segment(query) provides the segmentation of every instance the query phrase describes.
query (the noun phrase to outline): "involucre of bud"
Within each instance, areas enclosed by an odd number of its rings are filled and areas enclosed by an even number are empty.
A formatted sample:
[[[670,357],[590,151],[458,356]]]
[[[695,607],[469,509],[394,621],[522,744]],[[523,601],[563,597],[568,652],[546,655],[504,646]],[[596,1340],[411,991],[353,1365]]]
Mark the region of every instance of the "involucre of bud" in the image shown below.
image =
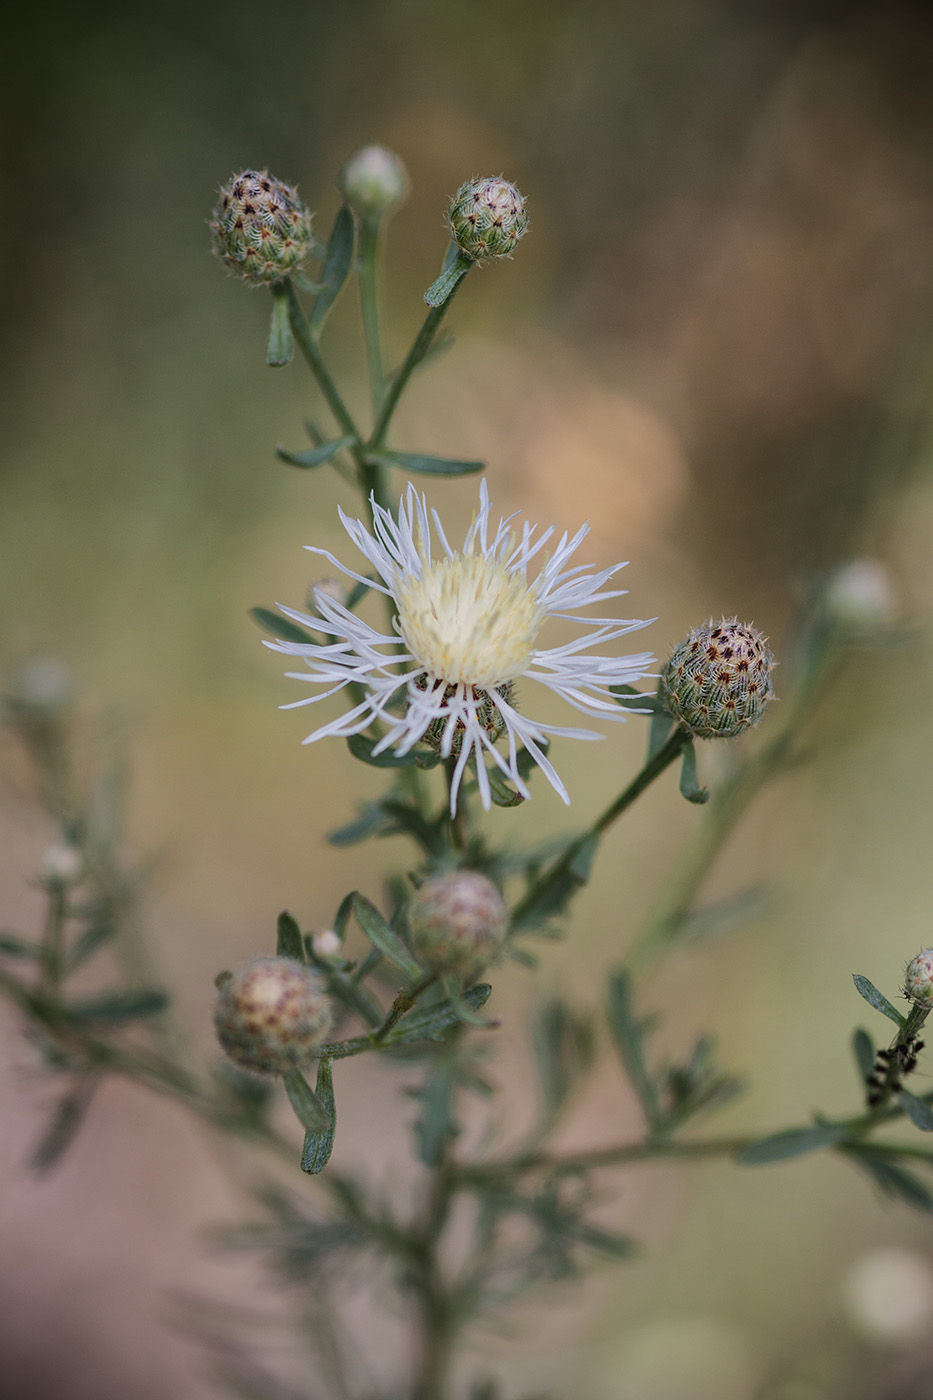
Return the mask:
[[[268,956],[253,958],[218,979],[218,993],[214,1014],[216,1032],[223,1050],[239,1067],[261,1074],[280,1075],[306,1067],[314,1060],[316,1050],[326,1039],[332,1024],[332,1009],[319,976],[295,959]]]
[[[409,192],[409,182],[407,172],[401,160],[395,153],[379,145],[370,145],[362,148],[349,158],[340,171],[337,184],[348,204],[364,218],[376,219],[385,214]]]
[[[688,637],[676,646],[661,676],[660,695],[671,716],[695,736],[703,738],[729,738],[758,724],[773,693],[772,675],[775,663],[764,636],[752,626],[739,623],[734,618],[710,623],[691,631]]]
[[[510,255],[528,227],[524,198],[515,186],[500,177],[488,177],[464,183],[454,197],[447,213],[451,239],[465,256],[478,263]]]
[[[925,1009],[933,1009],[933,948],[926,948],[916,955],[908,965],[905,973],[904,994],[914,1004]]]
[[[508,929],[508,910],[498,889],[486,876],[471,870],[459,870],[427,880],[415,893],[408,910],[408,919],[413,951],[423,966],[432,973],[456,975],[468,980],[474,979],[484,967],[501,952]]]
[[[265,285],[281,280],[297,270],[308,254],[311,243],[311,215],[293,188],[262,171],[246,170],[234,177],[219,193],[219,201],[211,222],[214,250],[228,268],[251,285]]]

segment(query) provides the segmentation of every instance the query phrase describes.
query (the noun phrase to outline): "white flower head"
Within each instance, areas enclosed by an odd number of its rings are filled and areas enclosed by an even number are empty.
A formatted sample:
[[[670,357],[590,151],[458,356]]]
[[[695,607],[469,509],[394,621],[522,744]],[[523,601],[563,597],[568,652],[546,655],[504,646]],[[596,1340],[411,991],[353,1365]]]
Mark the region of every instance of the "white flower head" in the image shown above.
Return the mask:
[[[315,618],[280,605],[283,614],[334,639],[330,644],[266,642],[271,649],[303,658],[307,669],[287,676],[326,688],[282,709],[314,703],[352,684],[366,692],[363,701],[306,737],[305,744],[329,735],[352,736],[378,721],[384,728],[372,754],[392,749],[400,757],[425,739],[445,758],[456,757],[449,792],[452,813],[466,766],[473,758],[481,801],[488,810],[491,800],[485,753],[525,797],[531,796],[517,764],[522,745],[563,800],[570,802],[565,787],[543,749],[551,736],[587,739],[603,738],[593,730],[558,727],[528,718],[514,704],[514,682],[534,681],[552,690],[585,715],[618,721],[627,717],[608,687],[637,682],[655,659],[648,653],[607,657],[591,650],[648,624],[642,621],[579,617],[576,610],[624,593],[603,588],[622,564],[595,572],[569,562],[590,529],[585,523],[571,539],[566,533],[542,555],[556,531],[526,524],[514,530],[509,516],[492,529],[486,481],[480,484],[480,504],[459,551],[450,547],[438,516],[410,483],[396,518],[373,501],[373,529],[339,511],[345,530],[376,573],[376,582],[345,566],[327,551],[308,546],[344,573],[390,598],[395,608],[394,633],[382,633],[322,591],[315,593]],[[545,620],[553,615],[588,630],[561,646],[541,648],[537,639]],[[543,557],[534,579],[527,572],[536,555]]]

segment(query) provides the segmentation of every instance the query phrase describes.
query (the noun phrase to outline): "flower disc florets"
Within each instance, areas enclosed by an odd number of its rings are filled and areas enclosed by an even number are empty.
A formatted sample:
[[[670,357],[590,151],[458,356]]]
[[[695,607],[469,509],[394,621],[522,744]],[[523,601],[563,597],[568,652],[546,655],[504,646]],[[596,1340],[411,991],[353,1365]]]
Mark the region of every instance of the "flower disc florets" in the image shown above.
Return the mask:
[[[326,1039],[332,1024],[332,1008],[318,976],[299,961],[281,957],[256,957],[219,978],[214,1017],[217,1036],[226,1054],[241,1067],[261,1074],[278,1075],[309,1066],[317,1049]]]
[[[660,694],[671,715],[694,735],[703,738],[732,737],[759,723],[768,702],[773,696],[772,675],[775,663],[764,636],[752,626],[740,624],[734,619],[709,623],[692,631],[688,637],[676,646],[662,674]]]
[[[329,645],[279,641],[265,643],[272,649],[304,659],[307,671],[287,674],[327,689],[284,708],[310,704],[349,685],[361,688],[365,697],[350,710],[306,737],[306,744],[329,734],[348,736],[363,732],[377,719],[384,732],[372,750],[374,755],[389,749],[402,756],[423,740],[432,744],[444,758],[456,757],[451,783],[452,812],[467,763],[473,758],[483,806],[490,807],[491,792],[484,759],[487,755],[525,798],[531,795],[517,762],[521,745],[563,799],[569,801],[565,787],[543,750],[552,736],[592,739],[603,737],[593,731],[558,727],[526,718],[513,701],[516,680],[538,682],[586,715],[620,721],[627,717],[609,688],[640,680],[653,660],[649,653],[608,657],[589,650],[646,625],[643,621],[580,617],[575,610],[622,594],[603,587],[622,564],[594,572],[569,562],[588,532],[588,525],[553,542],[553,526],[536,537],[536,525],[512,531],[510,518],[493,527],[485,481],[480,486],[480,507],[459,550],[451,548],[436,512],[429,514],[424,500],[410,484],[396,517],[373,501],[374,530],[340,512],[344,527],[376,576],[375,583],[318,548],[339,570],[390,598],[395,609],[394,632],[380,632],[332,598],[316,592],[316,618],[280,606],[282,612],[306,626],[333,636]],[[553,648],[541,648],[539,632],[549,617],[559,617],[589,631]],[[537,556],[544,558],[535,577],[529,577],[529,565]]]
[[[293,188],[262,171],[247,170],[234,177],[219,193],[219,202],[210,225],[214,240],[214,250],[228,268],[252,285],[268,284],[285,278],[298,269],[308,254],[311,243],[311,215]]]
[[[420,962],[428,971],[455,975],[468,980],[475,978],[501,951],[508,929],[508,910],[498,889],[486,876],[471,870],[459,870],[427,880],[416,892],[407,911],[412,948]]]
[[[515,185],[499,177],[488,177],[464,183],[453,198],[447,214],[451,238],[463,254],[477,263],[509,255],[529,227],[523,197]]]
[[[386,213],[408,193],[409,181],[405,166],[395,153],[379,145],[369,145],[358,150],[342,167],[338,180],[340,190],[347,202],[364,218],[378,218]]]
[[[915,1004],[926,1009],[933,1008],[933,948],[926,948],[916,955],[908,965],[905,975],[904,994]]]

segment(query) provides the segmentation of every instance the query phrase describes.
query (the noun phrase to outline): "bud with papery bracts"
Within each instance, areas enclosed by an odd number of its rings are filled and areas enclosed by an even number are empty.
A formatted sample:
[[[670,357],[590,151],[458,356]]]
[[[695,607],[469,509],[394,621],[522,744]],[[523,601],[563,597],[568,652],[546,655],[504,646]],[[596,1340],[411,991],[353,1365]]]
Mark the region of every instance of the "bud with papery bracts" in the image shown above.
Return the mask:
[[[395,153],[379,145],[370,145],[362,148],[349,158],[340,171],[338,185],[348,204],[364,218],[376,219],[385,214],[408,193],[409,181],[405,166]]]
[[[452,974],[467,980],[475,978],[502,950],[508,930],[508,910],[498,889],[486,876],[471,870],[460,870],[428,879],[415,893],[408,910],[408,921],[413,951],[426,970],[443,975]]]
[[[688,637],[676,646],[661,676],[660,696],[672,717],[697,738],[731,738],[758,724],[768,703],[773,697],[772,673],[776,664],[763,635],[752,626],[738,623],[736,618],[709,623],[691,631]]]
[[[461,253],[473,261],[480,263],[511,254],[528,227],[524,198],[515,186],[500,177],[487,177],[465,183],[454,197],[448,211],[448,220],[451,238]]]
[[[905,996],[916,1005],[927,1010],[933,1009],[933,948],[926,948],[916,955],[908,965],[905,975],[904,992]]]
[[[214,250],[228,268],[252,285],[266,285],[284,279],[297,270],[309,253],[311,244],[311,215],[293,188],[262,171],[247,170],[235,176],[219,193],[219,201],[211,222]]]
[[[215,1027],[220,1044],[228,1056],[240,1067],[261,1074],[280,1075],[311,1065],[321,1044],[326,1040],[332,1024],[332,1008],[319,976],[295,959],[268,956],[255,958],[240,965],[234,972],[221,973],[217,980],[218,992],[214,1014]]]

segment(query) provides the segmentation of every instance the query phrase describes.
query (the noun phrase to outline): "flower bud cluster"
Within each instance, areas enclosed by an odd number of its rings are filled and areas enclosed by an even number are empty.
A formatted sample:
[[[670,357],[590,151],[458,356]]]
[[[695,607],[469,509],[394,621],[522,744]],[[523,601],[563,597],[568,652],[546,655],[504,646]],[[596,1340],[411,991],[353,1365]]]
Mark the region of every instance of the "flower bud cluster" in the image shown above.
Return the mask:
[[[933,1008],[933,948],[926,948],[916,955],[908,965],[905,974],[904,993],[907,998],[916,1005],[927,1010]]]
[[[426,970],[440,974],[453,974],[467,980],[474,979],[502,950],[508,930],[508,910],[498,889],[486,876],[471,870],[459,870],[427,880],[415,893],[408,910],[408,920],[413,951]]]
[[[279,1075],[310,1065],[318,1048],[326,1039],[332,1024],[332,1010],[319,976],[295,959],[268,956],[254,958],[218,978],[218,992],[214,1016],[216,1032],[223,1050],[240,1067],[260,1074]]]
[[[773,693],[772,673],[776,664],[763,635],[750,625],[739,624],[736,618],[709,623],[694,630],[675,648],[661,676],[660,694],[671,716],[698,738],[731,738],[758,724]]]
[[[265,171],[245,170],[219,191],[219,202],[211,222],[215,251],[228,268],[251,285],[264,285],[283,279],[296,270],[307,256],[311,245],[311,215],[292,187],[272,177]]]
[[[408,175],[400,158],[391,151],[379,145],[369,145],[358,150],[342,167],[338,180],[341,193],[353,209],[364,218],[375,219],[385,214],[407,194],[409,187]]]
[[[451,238],[461,252],[473,261],[481,263],[496,258],[509,256],[528,227],[525,202],[517,187],[500,177],[489,177],[464,183],[454,197],[447,214]]]

